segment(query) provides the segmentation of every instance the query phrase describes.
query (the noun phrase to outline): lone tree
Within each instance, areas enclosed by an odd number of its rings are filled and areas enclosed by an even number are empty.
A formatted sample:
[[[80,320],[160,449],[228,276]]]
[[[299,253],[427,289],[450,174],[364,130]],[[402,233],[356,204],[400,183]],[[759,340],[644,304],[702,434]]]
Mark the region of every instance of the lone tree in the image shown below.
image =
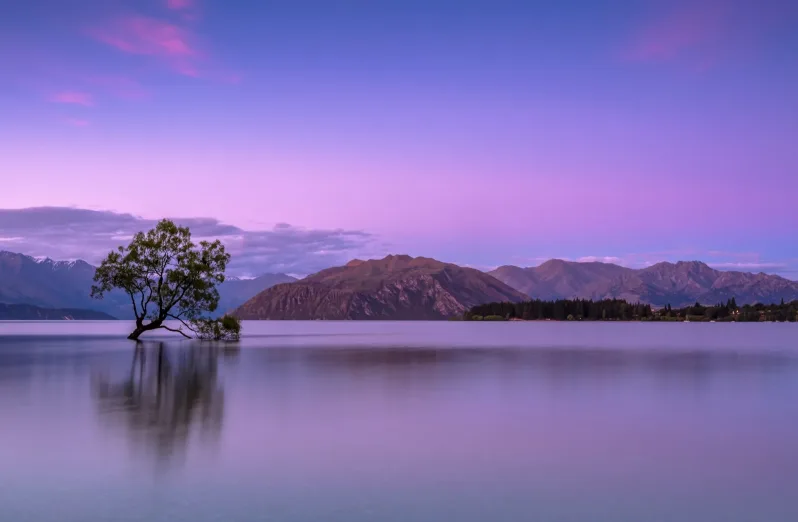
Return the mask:
[[[211,319],[203,318],[204,313],[216,311],[219,299],[217,285],[225,280],[224,273],[230,258],[220,241],[193,243],[189,229],[164,219],[146,233],[138,232],[127,247],[120,247],[108,254],[95,273],[91,296],[100,299],[115,287],[129,294],[137,326],[128,338],[136,341],[142,333],[161,328],[182,334],[185,338],[192,338],[183,328],[202,338],[225,339],[237,339],[241,323],[235,318]]]

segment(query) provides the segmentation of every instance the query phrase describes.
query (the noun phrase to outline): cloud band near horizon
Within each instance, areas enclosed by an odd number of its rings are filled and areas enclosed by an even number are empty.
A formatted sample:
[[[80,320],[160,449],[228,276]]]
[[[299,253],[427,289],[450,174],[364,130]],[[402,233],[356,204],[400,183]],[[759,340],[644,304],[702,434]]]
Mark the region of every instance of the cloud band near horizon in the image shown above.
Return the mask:
[[[304,275],[338,264],[342,264],[355,257],[377,251],[379,244],[374,236],[364,231],[335,229],[331,230],[306,229],[279,223],[270,230],[248,230],[225,224],[214,218],[190,217],[186,218],[170,218],[180,225],[189,227],[195,242],[204,239],[221,239],[232,258],[228,271],[233,276],[256,276],[266,273],[290,273]],[[69,260],[82,259],[92,264],[98,264],[107,253],[118,246],[127,244],[135,233],[155,227],[156,220],[138,217],[131,214],[64,207],[38,207],[21,209],[0,209],[0,250],[12,251],[35,257],[47,257],[57,260]]]
[[[308,229],[281,223],[267,230],[248,230],[208,217],[176,217],[174,222],[190,228],[194,240],[220,239],[231,254],[230,275],[248,277],[271,273],[285,273],[305,275],[333,266],[339,266],[355,258],[367,259],[406,252],[391,250],[390,244],[368,231],[336,229]],[[97,265],[107,253],[118,246],[127,244],[135,233],[153,228],[157,221],[124,213],[65,207],[34,207],[19,209],[0,209],[0,249],[37,257],[47,257],[57,260],[72,260],[81,259]],[[556,253],[550,256],[532,257],[513,256],[497,260],[495,265],[472,265],[465,259],[440,259],[488,271],[501,265],[535,266],[554,258],[579,262],[604,262],[635,268],[643,268],[662,261],[697,260],[705,262],[716,269],[725,270],[775,273],[793,279],[798,272],[798,259],[776,261],[763,259],[761,255],[751,252],[731,252],[712,250],[683,249],[677,251],[608,255],[563,256]]]

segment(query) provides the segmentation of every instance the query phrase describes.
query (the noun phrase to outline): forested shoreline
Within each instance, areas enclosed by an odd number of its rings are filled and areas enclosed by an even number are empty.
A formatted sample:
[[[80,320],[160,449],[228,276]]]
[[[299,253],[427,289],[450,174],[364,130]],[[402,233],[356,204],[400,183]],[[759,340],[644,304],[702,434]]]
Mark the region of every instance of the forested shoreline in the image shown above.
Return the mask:
[[[750,322],[772,321],[779,322],[795,322],[798,318],[798,301],[767,305],[759,304],[738,306],[734,298],[709,307],[698,303],[690,307],[674,308],[668,305],[660,309],[654,309],[648,304],[632,303],[619,299],[592,300],[584,299],[544,301],[539,299],[521,302],[497,302],[474,306],[462,316],[464,320],[475,321],[486,320],[490,321],[515,320],[594,321],[643,321]]]

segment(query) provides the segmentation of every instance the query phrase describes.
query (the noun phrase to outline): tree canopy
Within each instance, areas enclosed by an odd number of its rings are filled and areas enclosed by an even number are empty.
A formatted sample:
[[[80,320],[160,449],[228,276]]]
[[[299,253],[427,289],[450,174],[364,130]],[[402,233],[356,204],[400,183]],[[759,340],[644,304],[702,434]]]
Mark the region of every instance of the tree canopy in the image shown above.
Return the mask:
[[[91,292],[92,297],[101,298],[108,292],[117,287],[129,295],[137,326],[128,338],[136,340],[144,332],[161,328],[191,337],[186,331],[206,334],[210,319],[203,319],[203,314],[215,311],[219,301],[217,286],[225,280],[225,270],[230,258],[220,241],[202,241],[197,245],[191,241],[191,234],[188,228],[178,226],[172,221],[164,219],[146,233],[140,232],[135,235],[129,245],[110,252],[96,271]],[[227,324],[238,323],[236,318],[227,318]]]

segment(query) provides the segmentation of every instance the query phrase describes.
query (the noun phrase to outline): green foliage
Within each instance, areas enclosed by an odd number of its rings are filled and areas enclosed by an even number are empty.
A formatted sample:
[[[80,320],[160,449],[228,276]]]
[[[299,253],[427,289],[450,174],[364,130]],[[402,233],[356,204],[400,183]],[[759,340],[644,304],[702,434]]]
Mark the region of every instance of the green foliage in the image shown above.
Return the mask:
[[[230,258],[220,241],[203,241],[196,245],[191,241],[191,235],[188,227],[179,227],[169,220],[162,220],[151,231],[137,233],[127,247],[121,247],[107,255],[96,272],[91,292],[92,297],[100,298],[115,287],[129,294],[136,321],[136,328],[129,338],[136,339],[145,331],[162,328],[188,336],[182,327],[192,330],[191,322],[200,319],[204,313],[216,311],[219,299],[217,285],[225,281],[224,273]],[[183,325],[175,329],[166,325],[164,321],[175,321]]]
[[[199,339],[217,341],[238,341],[240,337],[241,323],[239,319],[230,315],[225,315],[221,318],[212,319],[206,318],[193,319],[190,323],[191,328]]]
[[[485,321],[504,321],[507,319],[503,316],[499,315],[487,315],[482,319]]]

